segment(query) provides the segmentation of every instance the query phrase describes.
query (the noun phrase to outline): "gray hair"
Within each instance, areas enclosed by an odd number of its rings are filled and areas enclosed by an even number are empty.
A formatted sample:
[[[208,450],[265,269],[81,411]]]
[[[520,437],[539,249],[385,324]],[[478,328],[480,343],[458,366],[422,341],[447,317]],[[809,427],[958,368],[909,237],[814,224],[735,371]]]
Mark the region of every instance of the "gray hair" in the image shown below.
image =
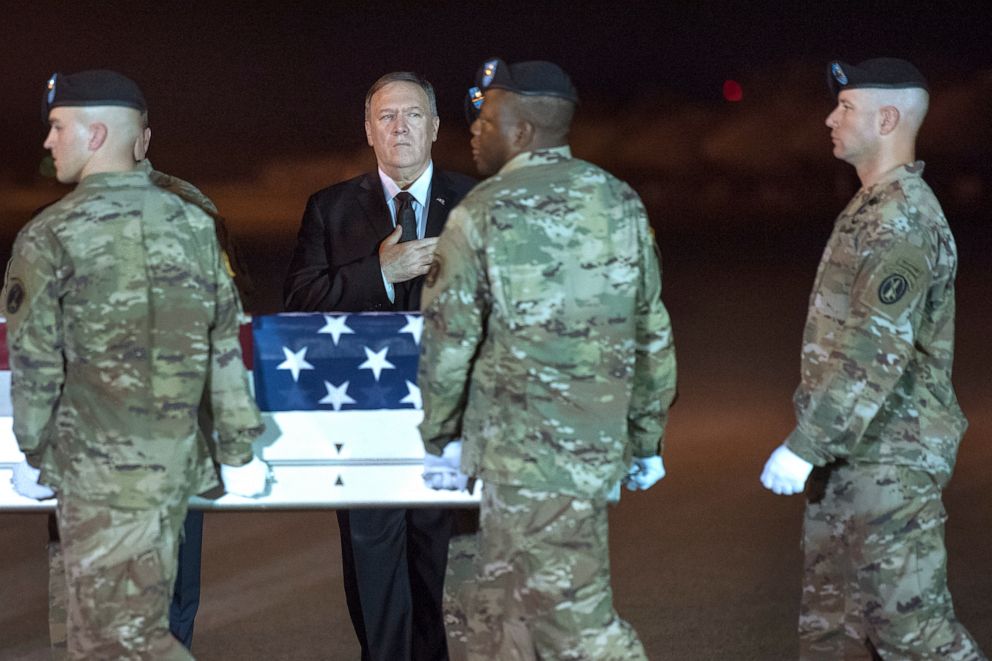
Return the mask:
[[[380,90],[387,85],[394,82],[407,82],[412,83],[420,87],[425,93],[428,99],[431,114],[434,118],[438,116],[435,92],[433,87],[427,79],[413,72],[400,71],[388,73],[384,75],[374,82],[368,91],[365,98],[365,117],[368,121],[371,111],[371,101],[373,96]]]

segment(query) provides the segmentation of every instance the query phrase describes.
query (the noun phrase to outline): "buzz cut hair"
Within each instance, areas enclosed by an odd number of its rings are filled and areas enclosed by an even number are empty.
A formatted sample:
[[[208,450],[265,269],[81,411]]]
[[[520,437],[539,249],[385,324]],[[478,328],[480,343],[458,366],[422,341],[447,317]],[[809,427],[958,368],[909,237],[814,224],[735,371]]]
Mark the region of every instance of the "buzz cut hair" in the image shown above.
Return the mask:
[[[417,73],[406,71],[398,71],[385,74],[375,81],[369,89],[365,98],[365,119],[369,120],[371,112],[371,102],[372,98],[376,93],[387,85],[396,82],[408,82],[419,86],[425,93],[428,99],[430,112],[433,117],[438,116],[435,92],[431,83],[425,78]]]
[[[529,96],[514,94],[518,111],[521,118],[535,126],[541,132],[558,139],[565,139],[569,133],[576,108],[576,104],[570,100],[558,97],[546,96]]]

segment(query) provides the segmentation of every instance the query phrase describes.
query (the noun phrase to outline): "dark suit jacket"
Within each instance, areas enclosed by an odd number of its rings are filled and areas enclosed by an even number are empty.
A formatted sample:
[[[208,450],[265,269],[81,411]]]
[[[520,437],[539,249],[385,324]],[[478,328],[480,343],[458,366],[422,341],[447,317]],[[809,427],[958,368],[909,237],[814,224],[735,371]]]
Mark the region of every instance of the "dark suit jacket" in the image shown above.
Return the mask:
[[[377,247],[393,230],[390,212],[387,206],[378,172],[372,172],[325,188],[310,197],[302,221],[284,288],[285,311],[353,312],[418,310],[423,276],[404,283],[395,283],[395,304],[389,301],[384,287]],[[435,164],[431,185],[425,237],[439,236],[449,212],[473,186],[476,181],[464,175],[442,171]]]

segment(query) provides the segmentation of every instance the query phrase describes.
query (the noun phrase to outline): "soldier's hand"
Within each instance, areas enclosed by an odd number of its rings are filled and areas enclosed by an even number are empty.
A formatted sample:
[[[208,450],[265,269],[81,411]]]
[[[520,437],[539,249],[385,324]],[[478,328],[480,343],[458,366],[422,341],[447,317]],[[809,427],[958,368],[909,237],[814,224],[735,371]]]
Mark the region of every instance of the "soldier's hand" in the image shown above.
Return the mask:
[[[634,491],[639,490],[647,490],[666,475],[666,471],[664,467],[662,457],[656,455],[651,457],[635,459],[623,481],[628,490]]]
[[[764,487],[779,495],[790,495],[802,492],[813,465],[800,457],[783,444],[772,453],[766,463],[760,479]]]
[[[434,237],[400,243],[399,240],[403,229],[398,225],[392,233],[383,240],[378,249],[380,265],[386,280],[391,283],[404,282],[427,273],[433,260],[438,239]]]
[[[462,441],[460,439],[449,442],[445,447],[441,456],[425,453],[423,478],[425,485],[434,490],[467,490],[468,477],[460,471]]]
[[[11,482],[15,491],[22,496],[38,500],[44,500],[55,496],[54,491],[47,486],[39,484],[38,480],[40,475],[40,470],[29,465],[26,460],[13,465]]]
[[[255,455],[248,464],[236,467],[222,464],[220,470],[226,493],[252,498],[263,494],[268,484],[270,472],[269,466]]]

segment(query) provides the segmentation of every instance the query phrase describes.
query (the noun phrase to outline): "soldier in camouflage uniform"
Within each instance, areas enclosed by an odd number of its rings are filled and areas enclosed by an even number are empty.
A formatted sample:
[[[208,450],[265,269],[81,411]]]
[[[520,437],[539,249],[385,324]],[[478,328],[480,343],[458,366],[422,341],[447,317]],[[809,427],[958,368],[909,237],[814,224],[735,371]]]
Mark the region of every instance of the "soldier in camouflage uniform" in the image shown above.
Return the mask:
[[[854,165],[863,185],[836,222],[816,276],[803,341],[801,381],[795,396],[797,427],[767,462],[761,481],[777,494],[801,492],[814,465],[804,523],[805,574],[799,628],[802,659],[983,659],[973,639],[955,617],[947,585],[942,490],[950,477],[966,423],[951,385],[957,256],[954,240],[937,199],[922,178],[923,163],[915,160],[915,138],[928,106],[927,84],[918,70],[906,61],[881,57],[854,66],[834,61],[828,74],[838,104],[827,119],[836,157]]]
[[[39,482],[54,489],[68,585],[68,651],[70,658],[192,658],[169,632],[167,618],[179,534],[189,496],[216,486],[216,473],[196,417],[203,395],[208,392],[218,434],[216,453],[228,491],[247,496],[263,491],[267,469],[252,453],[251,442],[261,431],[261,419],[249,392],[238,340],[240,305],[217,246],[212,220],[199,209],[154,186],[146,172],[135,169],[134,147],[140,133],[144,99],[134,82],[112,71],[93,71],[51,78],[45,98],[51,130],[44,146],[52,151],[59,181],[80,183],[74,191],[42,212],[18,234],[3,292],[9,328],[15,436],[30,465],[40,468]]]
[[[169,616],[170,631],[187,649],[191,649],[195,616],[199,606],[202,533],[204,516],[201,510],[189,509],[184,522],[178,554],[177,572]],[[152,183],[198,207],[214,219],[217,238],[223,252],[224,262],[233,278],[244,307],[252,283],[236,258],[237,253],[215,204],[194,185],[180,178],[155,170],[146,156],[151,134],[146,113],[142,113],[143,130],[141,138],[136,145],[135,154],[138,169],[147,172]],[[49,629],[52,660],[57,661],[66,658],[67,641],[66,637],[67,597],[64,566],[55,513],[49,515],[49,543],[47,548],[49,568]],[[210,415],[209,400],[205,398],[200,411],[201,427],[208,442],[212,439],[213,424]]]
[[[482,175],[495,175],[478,185],[452,212],[440,241],[424,295],[425,326],[419,376],[426,414],[420,428],[428,454],[449,457],[452,444],[464,443],[460,465],[465,474],[484,480],[475,582],[467,593],[468,656],[474,659],[645,659],[637,634],[613,609],[607,543],[607,496],[627,476],[630,489],[647,488],[664,475],[660,452],[667,411],[675,393],[675,361],[669,318],[661,300],[660,269],[644,206],[630,187],[594,165],[572,157],[566,140],[577,97],[567,75],[553,63],[531,61],[511,66],[495,59],[484,64],[473,98],[482,109],[472,125],[474,157]]]

